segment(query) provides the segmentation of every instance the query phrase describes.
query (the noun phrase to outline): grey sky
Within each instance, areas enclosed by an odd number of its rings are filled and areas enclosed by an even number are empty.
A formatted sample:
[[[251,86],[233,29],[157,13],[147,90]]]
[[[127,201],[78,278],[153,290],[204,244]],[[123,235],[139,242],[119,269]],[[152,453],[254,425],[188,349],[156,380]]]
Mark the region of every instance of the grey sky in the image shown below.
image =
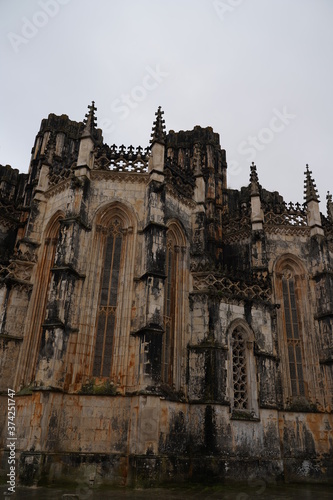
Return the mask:
[[[303,201],[304,164],[309,163],[319,191],[322,211],[326,212],[326,190],[333,190],[333,171],[330,163],[333,132],[333,75],[332,62],[333,34],[333,0],[16,0],[1,0],[0,4],[1,50],[1,97],[0,162],[27,172],[31,149],[42,119],[50,113],[65,114],[75,121],[82,120],[91,101],[96,102],[98,123],[108,144],[148,146],[155,111],[160,104],[164,111],[167,130],[190,130],[196,125],[213,127],[220,135],[222,147],[226,149],[229,166],[228,187],[238,188],[249,183],[249,164],[256,162],[261,185],[270,190],[279,190],[287,201]]]

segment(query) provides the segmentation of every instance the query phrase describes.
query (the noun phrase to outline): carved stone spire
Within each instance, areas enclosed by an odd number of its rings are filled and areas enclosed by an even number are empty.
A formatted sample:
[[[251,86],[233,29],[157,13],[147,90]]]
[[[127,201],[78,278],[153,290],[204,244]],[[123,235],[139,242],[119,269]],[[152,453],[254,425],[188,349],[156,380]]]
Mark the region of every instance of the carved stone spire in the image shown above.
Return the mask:
[[[261,189],[256,168],[256,166],[252,161],[252,165],[250,167],[250,184],[251,206],[251,221],[253,230],[262,230],[263,228],[264,214],[261,205],[260,193]]]
[[[250,180],[251,196],[258,196],[260,193],[260,187],[257,171],[256,166],[253,161],[252,164],[250,167]]]
[[[89,136],[93,136],[95,135],[96,127],[96,122],[95,111],[97,111],[97,108],[95,107],[95,103],[96,102],[92,101],[92,105],[88,105],[89,112],[85,115],[85,120],[84,118],[83,122],[85,125],[82,135],[82,137]]]
[[[148,170],[153,176],[150,178],[161,182],[164,180],[164,176],[163,172],[164,168],[165,142],[166,135],[165,128],[165,122],[163,118],[164,113],[159,105],[157,112],[155,114],[156,118],[154,122],[152,131],[150,144],[151,154],[148,166]],[[161,175],[161,174],[163,174],[163,180]],[[158,174],[154,173],[158,172]]]
[[[308,164],[306,164],[305,178],[304,185],[304,191],[305,203],[309,203],[310,201],[314,201],[319,202],[319,198],[318,193],[315,182],[314,181],[311,175],[312,173],[313,172],[309,170]]]
[[[316,185],[311,175],[312,173],[309,168],[307,163],[305,174],[306,177],[304,183],[304,192],[305,202],[307,210],[307,221],[310,228],[310,233],[311,237],[318,235],[322,236],[324,233],[321,224],[321,216],[319,206],[319,198],[317,190]]]
[[[163,118],[164,111],[161,110],[161,106],[159,106],[156,113],[155,114],[156,118],[153,124],[153,127],[151,137],[151,145],[152,147],[155,142],[157,142],[164,145],[165,143],[166,132],[165,131],[165,121]]]
[[[84,128],[81,135],[77,166],[76,168],[84,167],[90,169],[92,166],[92,154],[94,147],[102,138],[100,130],[96,128],[96,120],[95,113],[96,109],[94,101],[92,101],[92,104],[88,106],[89,112],[85,115],[84,124]],[[82,175],[83,169],[82,172],[77,171],[76,175]]]

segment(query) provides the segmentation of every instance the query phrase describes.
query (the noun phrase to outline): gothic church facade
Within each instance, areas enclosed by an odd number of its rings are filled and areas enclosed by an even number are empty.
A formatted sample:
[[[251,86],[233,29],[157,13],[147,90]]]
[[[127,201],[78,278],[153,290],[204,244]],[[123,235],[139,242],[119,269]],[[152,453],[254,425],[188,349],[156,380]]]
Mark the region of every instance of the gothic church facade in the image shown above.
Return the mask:
[[[161,108],[156,113],[150,148],[107,146],[96,123],[94,102],[82,123],[52,114],[42,122],[34,144],[28,175],[0,166],[0,333],[1,447],[1,473],[6,476],[7,388],[16,392],[16,448],[20,483],[42,484],[88,477],[91,484],[150,485],[176,481],[275,479],[290,481],[333,481],[333,423],[333,201],[327,195],[327,217],[319,212],[318,195],[310,169],[305,170],[305,204],[286,204],[279,193],[266,191],[260,184],[255,164],[251,166],[249,185],[239,190],[228,189],[226,155],[214,130],[197,126],[191,131],[166,132]]]

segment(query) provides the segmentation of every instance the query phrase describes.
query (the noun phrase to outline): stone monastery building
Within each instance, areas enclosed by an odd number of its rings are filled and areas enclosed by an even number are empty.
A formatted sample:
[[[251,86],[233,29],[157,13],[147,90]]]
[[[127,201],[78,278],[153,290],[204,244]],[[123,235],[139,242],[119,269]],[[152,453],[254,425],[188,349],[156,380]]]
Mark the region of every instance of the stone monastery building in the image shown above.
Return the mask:
[[[1,474],[6,477],[8,457],[7,440],[8,387],[15,391],[18,481],[27,484],[47,484],[88,478],[90,484],[151,485],[174,481],[231,480],[258,477],[269,480],[332,482],[333,474],[333,204],[331,195],[327,195],[327,217],[320,213],[316,187],[310,169],[305,170],[305,204],[286,204],[279,193],[266,191],[260,184],[255,164],[251,166],[249,185],[239,190],[228,189],[226,154],[220,146],[219,137],[210,127],[166,133],[161,108],[156,113],[150,148],[108,146],[96,126],[94,102],[82,123],[52,114],[43,120],[33,147],[29,174],[22,174],[8,166],[0,167],[0,382],[1,397],[0,432]]]

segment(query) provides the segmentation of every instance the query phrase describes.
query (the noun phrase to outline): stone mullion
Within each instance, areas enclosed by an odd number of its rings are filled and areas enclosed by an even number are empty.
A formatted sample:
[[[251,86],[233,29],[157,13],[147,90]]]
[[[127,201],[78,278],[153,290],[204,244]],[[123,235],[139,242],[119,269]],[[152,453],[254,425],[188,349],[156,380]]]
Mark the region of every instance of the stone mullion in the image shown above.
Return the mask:
[[[118,285],[117,303],[116,322],[114,331],[113,358],[111,368],[111,375],[116,378],[116,382],[122,386],[126,385],[126,373],[127,367],[125,362],[126,356],[126,352],[128,345],[129,319],[129,310],[128,310],[130,299],[131,281],[130,270],[132,266],[132,257],[129,252],[129,232],[127,228],[122,232],[124,233],[122,245],[122,256],[120,268],[120,273],[121,281]]]
[[[119,281],[117,285],[117,290],[116,305],[110,307],[110,301],[111,287],[114,270],[115,246],[115,238],[118,236],[109,228],[107,237],[104,246],[103,270],[100,283],[98,308],[95,334],[96,338],[96,346],[97,344],[98,326],[101,314],[104,314],[105,320],[103,331],[103,337],[101,358],[101,366],[99,376],[103,377],[105,363],[107,362],[105,352],[107,340],[107,336],[111,333],[107,330],[110,324],[111,316],[112,313],[114,316],[114,320],[112,335],[110,367],[109,374],[112,377],[116,363],[115,364],[116,356],[115,354],[116,350],[117,315],[117,310],[119,310],[118,304],[119,296]],[[108,288],[106,304],[102,307],[101,302],[102,284],[104,280],[104,274],[107,267],[105,266],[109,266],[110,272],[107,284]],[[112,245],[111,260],[109,264],[106,258],[109,241],[109,236],[112,236]]]

